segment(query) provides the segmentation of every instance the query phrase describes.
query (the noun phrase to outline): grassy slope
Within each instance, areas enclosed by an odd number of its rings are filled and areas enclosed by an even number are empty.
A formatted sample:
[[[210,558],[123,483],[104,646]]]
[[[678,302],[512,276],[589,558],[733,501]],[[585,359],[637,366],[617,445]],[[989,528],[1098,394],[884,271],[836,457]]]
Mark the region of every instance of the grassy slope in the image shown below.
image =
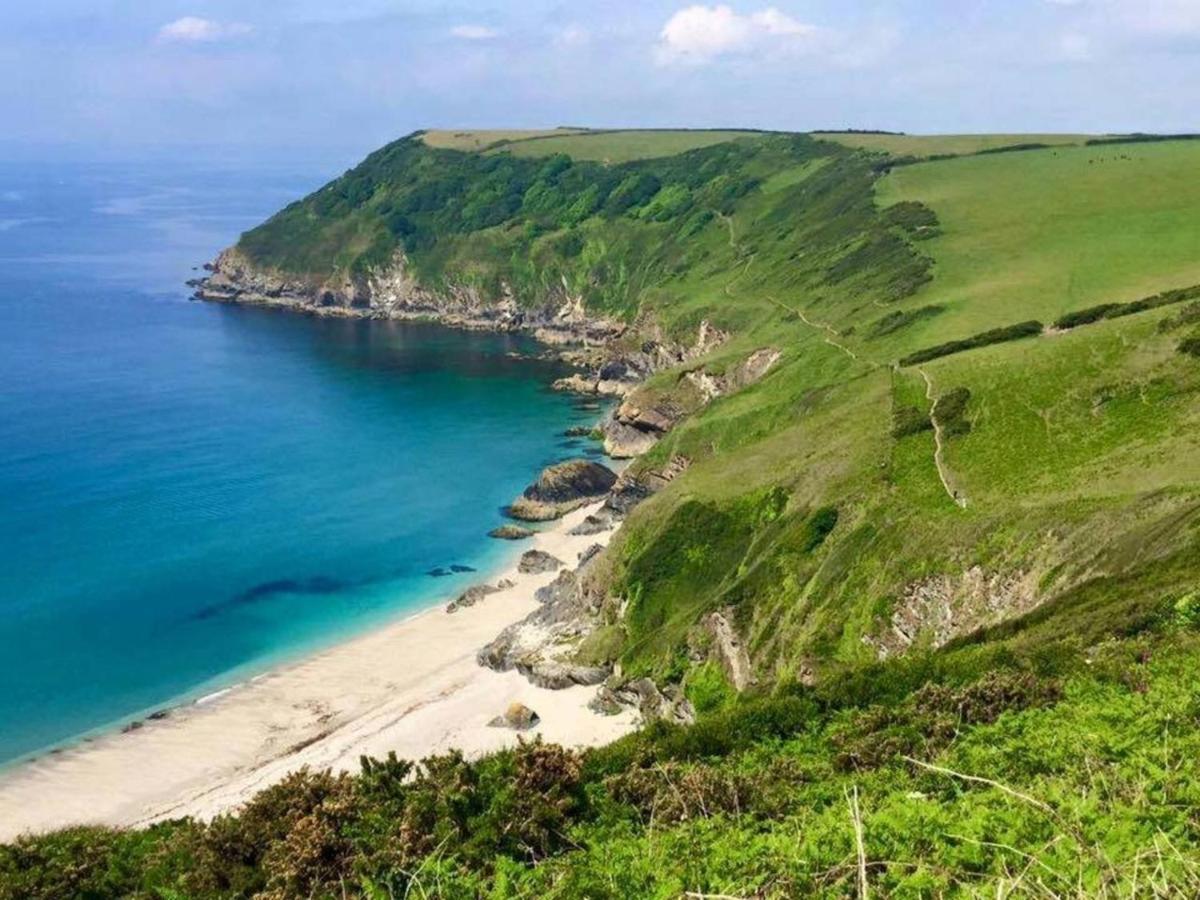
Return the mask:
[[[507,169],[464,169],[467,186],[502,174],[528,183],[524,204],[501,225],[462,228],[475,187],[424,224],[437,240],[410,253],[423,277],[509,284],[528,303],[564,282],[594,309],[631,318],[640,311],[683,338],[705,317],[734,336],[700,365],[719,372],[764,345],[782,350],[782,360],[763,382],[701,410],[638,464],[654,467],[678,452],[695,463],[689,473],[637,511],[614,546],[612,592],[631,600],[622,657],[627,671],[679,677],[699,639],[694,625],[709,609],[733,607],[762,679],[829,674],[873,657],[868,640],[887,633],[892,613],[915,581],[941,576],[953,586],[976,565],[990,578],[1017,579],[1048,602],[1100,574],[1131,579],[1190,539],[1186,529],[1140,557],[1110,552],[1137,529],[1171,519],[1195,492],[1196,378],[1192,359],[1174,352],[1181,332],[1160,333],[1155,324],[1174,314],[1169,307],[1049,336],[983,348],[893,372],[893,361],[915,350],[994,327],[1200,281],[1195,252],[1197,188],[1192,177],[1200,145],[1186,142],[1050,149],[977,156],[898,167],[880,179],[877,157],[801,136],[743,135],[676,155],[602,166],[586,159],[564,170],[559,156],[523,160],[510,154],[433,156],[402,142],[377,154],[347,180],[360,196],[351,213],[313,219],[325,196],[354,193],[335,185],[247,237],[282,235],[290,253],[314,220],[322,245],[346,229],[361,232],[392,204],[413,204],[393,187],[406,172],[435,172],[482,159]],[[581,149],[598,140],[638,157],[665,149],[662,142],[713,136],[703,132],[623,132],[534,139],[509,145]],[[650,177],[661,189],[625,211],[563,220],[579,192]],[[936,398],[965,387],[971,394],[953,430],[892,435],[894,415],[928,416]],[[678,372],[664,372],[643,389],[643,402],[666,397],[693,408],[696,394]],[[812,537],[828,509],[838,510],[833,532]],[[530,206],[544,181],[557,206]],[[978,609],[965,616],[969,625],[987,624]],[[946,150],[936,137],[925,150]]]
[[[898,157],[913,156],[919,158],[946,155],[967,155],[1027,144],[1066,145],[1081,144],[1088,139],[1089,135],[1057,134],[977,134],[955,135],[912,135],[841,132],[816,132],[813,136],[854,148],[885,153]]]
[[[682,130],[678,131],[626,130],[596,132],[571,136],[555,136],[512,142],[495,149],[491,152],[510,152],[517,157],[539,157],[564,152],[577,160],[589,160],[612,164],[669,156],[745,137],[748,132],[712,130]]]
[[[1194,329],[1174,306],[894,369],[900,355],[991,327],[1196,282],[1195,143],[1060,148],[918,164],[876,177],[877,157],[802,138],[755,136],[694,149],[688,155],[587,171],[657,171],[665,182],[713,167],[691,183],[692,206],[659,222],[635,210],[531,230],[518,223],[445,235],[421,260],[431,274],[521,277],[529,294],[566,276],[595,308],[631,315],[640,308],[682,336],[706,317],[734,335],[700,365],[720,372],[764,345],[782,350],[782,360],[761,382],[697,411],[636,465],[652,468],[678,452],[694,465],[635,512],[612,545],[611,592],[629,600],[619,650],[625,671],[678,679],[712,718],[692,732],[654,732],[593,756],[595,813],[572,817],[567,839],[542,866],[528,867],[529,850],[498,843],[499,861],[481,861],[446,829],[457,813],[438,813],[430,856],[392,857],[369,838],[370,866],[422,867],[435,894],[471,896],[487,881],[493,896],[676,896],[684,890],[775,896],[853,891],[855,851],[845,789],[859,787],[871,883],[896,894],[1007,890],[1124,895],[1156,878],[1163,893],[1197,890],[1196,783],[1184,767],[1200,740],[1194,706],[1197,549],[1200,542],[1197,362],[1175,348]],[[880,666],[865,639],[885,639],[912,583],[937,577],[955,586],[971,568],[1033,589],[1041,605],[1029,614],[982,613],[961,590],[949,599],[969,625],[945,650],[927,655],[931,632],[919,633],[907,657]],[[1065,679],[1065,700],[1042,709],[1005,690],[1000,720],[970,724],[961,697],[930,701],[952,722],[928,723],[912,690],[943,691],[1000,668]],[[715,666],[689,662],[706,645],[696,622],[716,607],[731,607],[770,701],[734,701]],[[897,411],[928,417],[933,399],[968,388],[963,412],[937,436],[928,428],[893,434]],[[254,870],[294,871],[317,825],[307,824]],[[696,402],[680,372],[662,372],[639,398]],[[903,764],[904,754],[1009,784],[1021,794]],[[360,211],[321,225],[323,238],[368,224],[379,189]],[[469,826],[474,837],[501,823],[535,821],[510,810]],[[923,203],[936,214],[938,236],[920,206],[898,219],[887,209],[899,201]],[[730,175],[756,185],[732,198],[718,190]],[[686,820],[659,812],[695,791]],[[892,312],[941,308],[882,328]],[[848,746],[881,758],[844,767]],[[571,233],[586,250],[568,258],[558,250]],[[699,768],[669,769],[679,757],[708,759]],[[750,787],[731,805],[729,783],[741,777]],[[225,832],[203,839],[219,847],[240,846]],[[582,145],[601,136],[545,139]],[[877,702],[900,713],[856,711]],[[937,140],[909,151],[944,152]],[[816,677],[812,692],[793,682]]]
[[[929,344],[946,335],[959,336],[1033,317],[1049,322],[1064,312],[1102,302],[1132,300],[1164,289],[1200,283],[1200,184],[1193,174],[1200,162],[1200,147],[1191,142],[1063,148],[1051,151],[990,155],[897,168],[882,184],[878,194],[881,204],[916,198],[937,210],[943,234],[924,245],[938,262],[936,283],[915,301],[947,304],[950,312],[923,326]]]
[[[492,147],[519,141],[565,133],[573,133],[583,129],[558,128],[556,129],[436,129],[424,131],[421,136],[424,143],[433,148],[465,151],[482,151]]]

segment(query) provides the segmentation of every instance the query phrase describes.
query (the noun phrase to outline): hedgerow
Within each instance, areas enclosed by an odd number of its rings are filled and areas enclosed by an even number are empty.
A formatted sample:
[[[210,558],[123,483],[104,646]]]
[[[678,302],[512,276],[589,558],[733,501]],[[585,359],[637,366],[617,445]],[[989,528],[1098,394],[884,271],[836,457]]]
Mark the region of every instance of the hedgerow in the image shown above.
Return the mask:
[[[1041,322],[1032,320],[1012,325],[986,331],[969,338],[948,342],[914,352],[902,358],[898,363],[902,366],[911,366],[949,355],[989,345],[1016,340],[1040,334],[1044,327]]]

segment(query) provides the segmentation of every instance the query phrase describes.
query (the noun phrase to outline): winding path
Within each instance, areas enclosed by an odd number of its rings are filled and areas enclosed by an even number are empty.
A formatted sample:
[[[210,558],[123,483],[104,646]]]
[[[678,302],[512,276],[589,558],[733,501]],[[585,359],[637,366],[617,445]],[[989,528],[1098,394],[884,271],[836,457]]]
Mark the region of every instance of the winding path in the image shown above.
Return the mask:
[[[955,503],[962,508],[966,508],[968,503],[967,497],[953,486],[951,474],[944,460],[944,450],[945,444],[942,428],[935,414],[938,400],[934,395],[933,381],[925,370],[917,368],[925,382],[926,386],[926,398],[931,401],[930,418],[934,428],[935,446],[934,461],[941,482],[946,492]]]
[[[862,361],[860,357],[850,348],[836,341],[831,337],[838,334],[836,330],[829,325],[812,321],[800,309],[787,305],[773,296],[767,296],[768,300],[781,308],[798,316],[808,326],[825,333],[825,342],[845,353],[855,361]],[[878,367],[878,364],[871,362],[872,367]]]

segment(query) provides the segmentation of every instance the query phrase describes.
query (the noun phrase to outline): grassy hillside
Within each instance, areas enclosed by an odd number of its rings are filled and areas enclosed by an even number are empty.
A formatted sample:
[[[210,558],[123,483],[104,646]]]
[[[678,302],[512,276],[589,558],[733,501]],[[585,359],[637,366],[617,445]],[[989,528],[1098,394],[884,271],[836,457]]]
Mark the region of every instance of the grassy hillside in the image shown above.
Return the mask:
[[[1198,325],[1195,286],[1200,280],[1195,172],[1200,143],[1184,141],[1067,146],[895,165],[888,157],[805,136],[747,135],[670,157],[607,165],[550,156],[560,209],[600,192],[592,214],[569,223],[535,212],[540,169],[508,223],[465,233],[434,222],[431,245],[405,240],[415,264],[432,279],[492,278],[514,286],[531,303],[564,280],[595,311],[658,321],[668,332],[686,336],[703,318],[730,332],[730,340],[690,368],[720,374],[763,346],[781,350],[781,361],[762,382],[702,407],[684,372],[659,372],[634,400],[644,406],[667,401],[696,411],[635,465],[651,470],[679,454],[692,462],[688,472],[636,511],[613,544],[610,595],[628,601],[619,656],[626,671],[689,683],[693,660],[704,657],[703,616],[727,608],[748,645],[761,684],[835,677],[879,657],[953,642],[981,629],[1040,616],[1040,629],[1104,636],[1114,620],[1135,620],[1168,590],[1184,590],[1196,573],[1184,561],[1197,549],[1196,358],[1180,351]],[[1049,327],[1069,312],[1157,296],[1066,330]],[[494,150],[471,164],[516,167],[535,164]],[[647,186],[621,210],[609,204],[621,184]],[[580,146],[613,134],[535,139]],[[991,146],[1035,143],[1032,136],[997,136]],[[259,231],[290,233],[285,215]],[[630,132],[632,154],[655,136]],[[936,138],[923,156],[947,150]],[[438,214],[457,214],[452,200]]]
[[[1029,145],[1045,145],[1050,146],[1083,144],[1091,136],[1066,134],[973,134],[951,135],[916,135],[861,132],[816,132],[813,136],[852,148],[884,153],[898,157],[914,157],[923,159],[935,156],[957,156],[991,152]]]
[[[1200,786],[1187,766],[1200,738],[1195,706],[1200,541],[1200,252],[1199,141],[1087,144],[1075,136],[1011,135],[961,138],[713,132],[453,133],[404,138],[241,238],[241,252],[259,264],[317,282],[339,275],[362,277],[400,251],[426,286],[469,285],[534,306],[569,293],[594,311],[687,339],[704,319],[730,335],[705,357],[654,375],[631,400],[644,408],[668,402],[692,413],[633,465],[636,473],[685,457],[691,466],[631,514],[607,552],[606,652],[626,673],[679,683],[703,716],[691,730],[661,726],[580,759],[538,746],[480,761],[432,760],[414,783],[398,763],[371,764],[358,781],[307,775],[264,795],[247,813],[207,828],[179,822],[139,836],[85,830],[0,850],[0,896],[60,896],[64,878],[156,897],[401,895],[609,897],[879,895],[1193,896],[1200,887],[1200,837],[1192,813]],[[744,639],[756,684],[740,696],[728,682],[703,621],[720,610]],[[690,375],[722,376],[767,346],[782,355],[764,379],[704,404]],[[1053,141],[1047,149],[983,151]]]

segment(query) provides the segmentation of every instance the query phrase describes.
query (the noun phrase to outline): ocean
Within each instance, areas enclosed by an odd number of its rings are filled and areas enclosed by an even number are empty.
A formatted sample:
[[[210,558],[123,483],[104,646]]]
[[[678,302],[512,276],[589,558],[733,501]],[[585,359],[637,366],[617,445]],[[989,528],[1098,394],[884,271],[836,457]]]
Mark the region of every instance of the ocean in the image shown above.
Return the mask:
[[[324,181],[332,172],[172,163],[0,165],[0,723],[0,765],[212,691],[286,660],[451,597],[520,551],[485,534],[503,521],[501,510],[546,464],[596,451],[588,442],[563,438],[565,428],[593,421],[598,412],[548,388],[561,364],[532,358],[538,347],[520,336],[457,332],[432,325],[325,319],[190,301],[184,281],[243,230]]]

